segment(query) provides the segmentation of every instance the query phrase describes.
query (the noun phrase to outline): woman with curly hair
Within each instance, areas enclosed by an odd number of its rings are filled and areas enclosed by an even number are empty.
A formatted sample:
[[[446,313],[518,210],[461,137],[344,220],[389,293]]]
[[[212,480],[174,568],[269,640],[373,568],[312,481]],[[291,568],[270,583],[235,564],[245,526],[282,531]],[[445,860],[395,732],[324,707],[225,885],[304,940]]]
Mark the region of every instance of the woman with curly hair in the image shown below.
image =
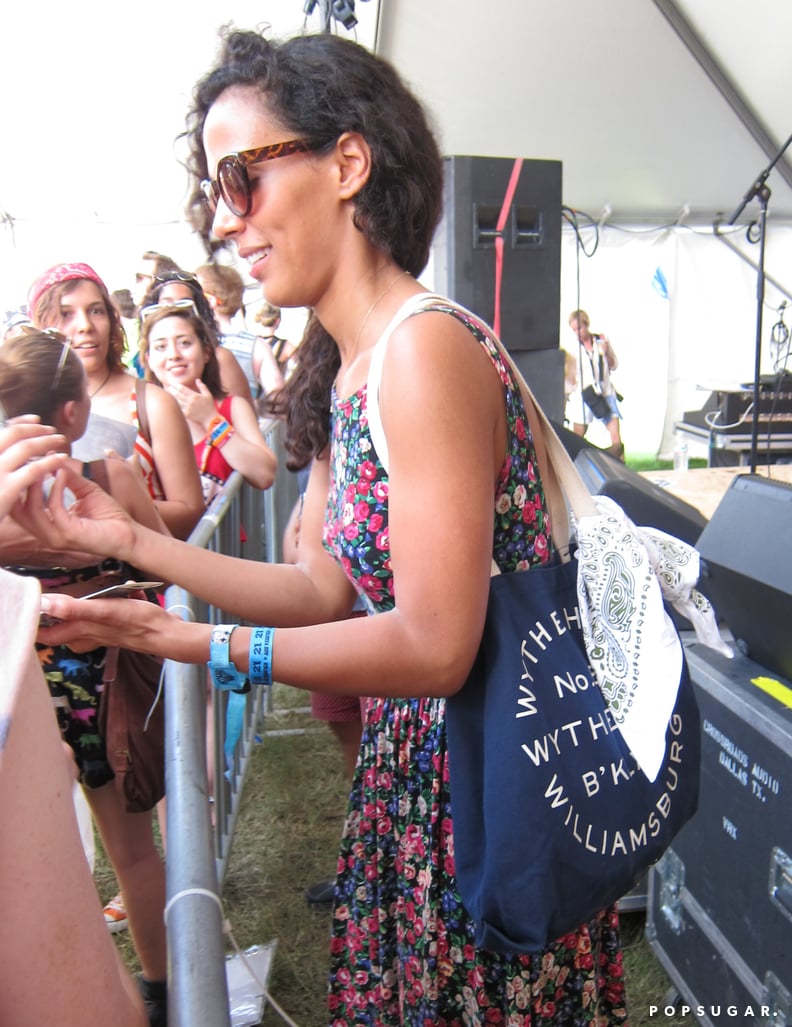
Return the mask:
[[[335,1027],[349,1024],[537,1027],[626,1024],[617,913],[609,908],[534,955],[506,955],[480,948],[457,886],[445,706],[469,675],[482,636],[493,557],[503,571],[537,568],[555,559],[541,470],[544,460],[514,378],[483,324],[418,284],[441,211],[444,164],[422,108],[390,65],[349,40],[326,34],[273,42],[251,31],[228,34],[218,64],[198,83],[190,126],[195,218],[201,229],[235,249],[272,304],[312,310],[293,374],[277,398],[286,419],[290,462],[295,468],[312,461],[301,525],[299,559],[294,565],[253,564],[202,551],[184,560],[182,547],[133,525],[96,493],[78,483],[80,520],[61,511],[56,491],[48,511],[29,510],[40,531],[76,542],[115,546],[258,627],[190,624],[130,601],[97,604],[86,614],[69,598],[49,598],[49,609],[67,622],[42,632],[46,639],[77,638],[84,644],[118,630],[125,643],[193,662],[211,660],[217,682],[277,680],[305,689],[369,697],[338,867],[332,932],[328,1022]],[[347,618],[359,594],[371,616]],[[377,408],[383,435],[372,431]]]

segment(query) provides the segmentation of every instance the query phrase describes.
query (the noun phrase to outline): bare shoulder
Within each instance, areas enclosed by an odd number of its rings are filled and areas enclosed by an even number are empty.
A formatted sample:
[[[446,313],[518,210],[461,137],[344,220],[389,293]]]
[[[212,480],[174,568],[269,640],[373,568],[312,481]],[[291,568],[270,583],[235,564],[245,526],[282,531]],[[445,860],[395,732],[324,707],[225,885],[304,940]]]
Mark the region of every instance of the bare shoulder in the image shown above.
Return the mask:
[[[150,419],[182,417],[181,409],[173,396],[156,383],[146,381],[145,386],[145,397],[143,401]],[[141,403],[141,398],[139,393],[138,400],[138,407]]]
[[[486,388],[487,381],[497,388],[499,381],[492,359],[480,341],[459,318],[446,312],[429,310],[408,317],[393,333],[385,360],[386,369],[416,390],[431,389],[446,386],[450,388],[467,385],[477,389]]]

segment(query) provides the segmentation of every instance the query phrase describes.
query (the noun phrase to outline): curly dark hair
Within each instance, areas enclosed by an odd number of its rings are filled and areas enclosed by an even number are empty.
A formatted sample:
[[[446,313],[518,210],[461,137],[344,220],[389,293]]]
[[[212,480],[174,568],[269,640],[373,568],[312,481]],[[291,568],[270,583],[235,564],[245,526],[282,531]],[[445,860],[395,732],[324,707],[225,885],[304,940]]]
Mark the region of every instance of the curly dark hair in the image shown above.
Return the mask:
[[[204,124],[209,110],[224,91],[237,85],[256,88],[267,111],[315,151],[329,149],[343,132],[357,132],[365,138],[371,150],[371,174],[355,199],[355,225],[371,244],[416,277],[424,269],[442,209],[443,161],[423,108],[390,64],[349,39],[326,33],[272,41],[255,32],[224,29],[219,63],[197,83],[188,120],[189,154],[188,169],[193,179],[187,214],[211,253],[218,245],[211,241],[211,220],[204,204],[199,181],[210,177],[202,142]],[[286,420],[287,467],[300,468],[327,447],[329,432],[329,393],[340,362],[336,344],[316,318],[311,315],[298,351],[295,371],[273,401],[271,410]]]

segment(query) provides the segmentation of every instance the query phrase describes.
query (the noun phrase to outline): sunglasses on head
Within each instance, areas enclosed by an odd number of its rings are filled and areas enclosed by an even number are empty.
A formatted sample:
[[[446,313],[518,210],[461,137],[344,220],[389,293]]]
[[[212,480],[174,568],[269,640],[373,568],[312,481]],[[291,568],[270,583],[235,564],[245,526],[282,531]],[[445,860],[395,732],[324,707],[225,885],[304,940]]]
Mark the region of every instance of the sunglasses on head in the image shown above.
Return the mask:
[[[194,274],[188,272],[173,270],[159,272],[153,279],[154,283],[158,286],[172,282],[197,283],[198,279]]]
[[[52,327],[41,329],[31,324],[20,324],[15,331],[15,335],[20,335],[28,337],[37,336],[43,336],[61,347],[60,355],[54,376],[51,391],[56,392],[59,386],[70,348],[70,339]]]
[[[249,165],[270,161],[300,152],[309,152],[313,149],[303,140],[290,140],[258,148],[241,151],[222,157],[217,164],[217,180],[202,180],[201,187],[205,201],[212,215],[216,210],[220,197],[232,213],[240,217],[246,217],[250,213],[252,205],[251,185],[247,169]]]
[[[190,312],[197,317],[201,317],[193,300],[188,298],[171,300],[146,306],[141,311],[141,320],[144,321],[152,315],[161,311],[168,311],[172,313],[180,313]]]

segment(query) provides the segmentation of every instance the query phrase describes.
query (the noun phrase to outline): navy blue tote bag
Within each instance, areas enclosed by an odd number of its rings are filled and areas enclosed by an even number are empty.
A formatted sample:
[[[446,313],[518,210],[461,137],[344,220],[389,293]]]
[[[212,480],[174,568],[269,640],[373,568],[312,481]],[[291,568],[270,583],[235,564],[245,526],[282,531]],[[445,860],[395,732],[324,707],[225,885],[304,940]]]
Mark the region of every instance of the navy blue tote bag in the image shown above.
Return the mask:
[[[589,661],[578,603],[578,560],[492,577],[483,639],[473,668],[461,691],[445,701],[456,873],[461,898],[476,926],[478,946],[500,953],[536,953],[630,891],[697,808],[700,749],[698,712],[684,657],[670,621],[672,647],[680,656],[668,662],[652,644],[666,628],[648,615],[647,592],[667,594],[677,608],[685,581],[678,552],[664,562],[651,559],[655,572],[642,576],[630,573],[660,541],[648,542],[617,507],[615,519],[596,503],[507,351],[499,347],[521,389],[551,511],[554,543],[560,553],[569,550],[569,507],[575,514],[580,552],[586,554],[581,580],[585,629],[597,656]],[[645,724],[647,681],[655,749],[648,760],[644,741],[644,766],[652,766],[652,779],[639,768],[623,737],[629,733],[623,700],[607,702],[598,684],[616,653],[634,725],[639,707]],[[387,467],[387,443],[378,410],[378,390],[387,341],[394,327],[412,312],[437,304],[438,296],[421,293],[405,304],[382,335],[372,356],[368,380],[368,424],[379,459]],[[623,564],[614,589],[632,600],[621,604],[623,635],[618,634],[618,618],[610,619],[602,585],[617,563]],[[611,533],[606,565],[596,560],[607,531]],[[596,526],[582,530],[583,517]],[[640,741],[632,725],[629,736]]]
[[[577,562],[493,576],[483,637],[476,662],[464,687],[446,703],[456,876],[462,900],[476,925],[478,946],[498,952],[536,953],[627,893],[666,849],[675,834],[695,812],[698,798],[700,743],[698,711],[685,660],[675,706],[667,728],[665,761],[654,783],[637,766],[614,723],[590,669],[577,610]]]

